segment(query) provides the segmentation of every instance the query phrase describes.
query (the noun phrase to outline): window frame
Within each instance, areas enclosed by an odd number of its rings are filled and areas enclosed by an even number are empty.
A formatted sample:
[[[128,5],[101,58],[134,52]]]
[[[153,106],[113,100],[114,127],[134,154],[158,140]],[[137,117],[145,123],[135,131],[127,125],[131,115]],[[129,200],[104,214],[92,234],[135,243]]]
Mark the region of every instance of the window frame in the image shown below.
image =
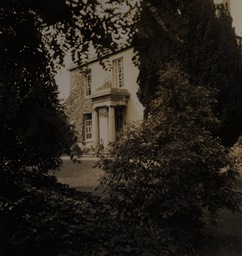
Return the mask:
[[[85,96],[88,97],[92,95],[92,72],[90,68],[89,67],[86,71],[85,69]]]
[[[91,113],[87,113],[83,115],[84,123],[84,139],[85,141],[89,141],[93,139],[93,130],[92,115]]]
[[[123,61],[123,57],[119,57],[121,58],[114,59],[112,62],[112,69],[113,83],[113,87],[116,88],[123,88],[124,86],[124,72]]]

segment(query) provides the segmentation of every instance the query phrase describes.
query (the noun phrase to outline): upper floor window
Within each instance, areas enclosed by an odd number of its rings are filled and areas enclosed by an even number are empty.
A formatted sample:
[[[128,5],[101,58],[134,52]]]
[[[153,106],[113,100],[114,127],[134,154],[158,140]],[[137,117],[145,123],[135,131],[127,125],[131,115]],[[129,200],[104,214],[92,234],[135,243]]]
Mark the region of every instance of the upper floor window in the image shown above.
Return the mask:
[[[114,60],[113,61],[113,84],[115,88],[119,88],[124,87],[124,81],[123,64],[123,58],[119,58]]]
[[[91,69],[88,69],[85,73],[85,94],[86,96],[90,96],[91,95],[91,91],[92,79]]]

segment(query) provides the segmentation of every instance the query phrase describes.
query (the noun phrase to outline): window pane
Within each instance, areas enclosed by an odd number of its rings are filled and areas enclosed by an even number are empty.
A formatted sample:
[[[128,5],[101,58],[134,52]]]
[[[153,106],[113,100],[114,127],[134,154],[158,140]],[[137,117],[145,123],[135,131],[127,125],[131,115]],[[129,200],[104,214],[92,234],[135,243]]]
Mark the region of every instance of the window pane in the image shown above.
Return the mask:
[[[91,94],[91,88],[92,80],[91,69],[90,69],[86,71],[85,78],[85,92],[86,96],[90,96]]]
[[[123,87],[124,86],[124,82],[123,65],[123,60],[124,59],[120,58],[113,61],[113,84],[114,82],[113,86],[117,88]]]
[[[92,139],[92,115],[90,114],[85,114],[84,117],[84,128],[85,136],[85,140]]]

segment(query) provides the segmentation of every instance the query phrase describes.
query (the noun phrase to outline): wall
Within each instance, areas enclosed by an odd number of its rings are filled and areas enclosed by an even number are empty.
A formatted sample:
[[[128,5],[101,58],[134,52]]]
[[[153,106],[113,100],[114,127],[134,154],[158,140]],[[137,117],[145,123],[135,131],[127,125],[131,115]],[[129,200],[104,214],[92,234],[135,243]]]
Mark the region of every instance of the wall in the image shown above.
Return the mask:
[[[133,53],[133,49],[129,48],[124,51],[119,52],[114,55],[109,56],[107,61],[107,65],[111,66],[113,60],[123,57],[124,77],[124,88],[128,89],[130,96],[128,104],[127,121],[134,121],[143,119],[143,114],[144,108],[141,103],[140,103],[136,94],[138,89],[137,81],[138,73],[139,72],[137,67],[135,67],[132,61]],[[109,71],[105,71],[101,65],[97,62],[92,62],[89,66],[92,70],[93,82],[92,80],[93,92],[108,82],[112,82],[112,74],[111,67]]]
[[[84,140],[83,121],[84,123],[83,116],[84,114],[88,113],[92,113],[92,105],[91,100],[85,97],[84,94],[84,85],[83,87],[84,78],[83,74],[81,72],[80,68],[76,68],[70,71],[70,94],[64,104],[65,111],[67,115],[69,118],[70,123],[75,126],[75,128],[78,133],[78,138],[79,142],[83,142]]]

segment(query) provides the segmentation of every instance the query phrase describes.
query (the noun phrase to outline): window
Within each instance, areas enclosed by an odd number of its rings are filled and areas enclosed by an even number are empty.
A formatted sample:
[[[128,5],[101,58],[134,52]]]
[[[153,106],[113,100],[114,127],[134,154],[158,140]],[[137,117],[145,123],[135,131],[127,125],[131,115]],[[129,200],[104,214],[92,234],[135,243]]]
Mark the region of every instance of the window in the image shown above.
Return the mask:
[[[91,69],[88,69],[85,73],[85,94],[86,96],[90,96],[91,94],[91,88],[92,80]]]
[[[85,140],[89,140],[92,139],[92,114],[85,114],[84,117],[84,134]]]
[[[113,60],[113,84],[115,88],[120,88],[124,86],[124,81],[123,64],[123,58],[118,58],[120,59]]]

